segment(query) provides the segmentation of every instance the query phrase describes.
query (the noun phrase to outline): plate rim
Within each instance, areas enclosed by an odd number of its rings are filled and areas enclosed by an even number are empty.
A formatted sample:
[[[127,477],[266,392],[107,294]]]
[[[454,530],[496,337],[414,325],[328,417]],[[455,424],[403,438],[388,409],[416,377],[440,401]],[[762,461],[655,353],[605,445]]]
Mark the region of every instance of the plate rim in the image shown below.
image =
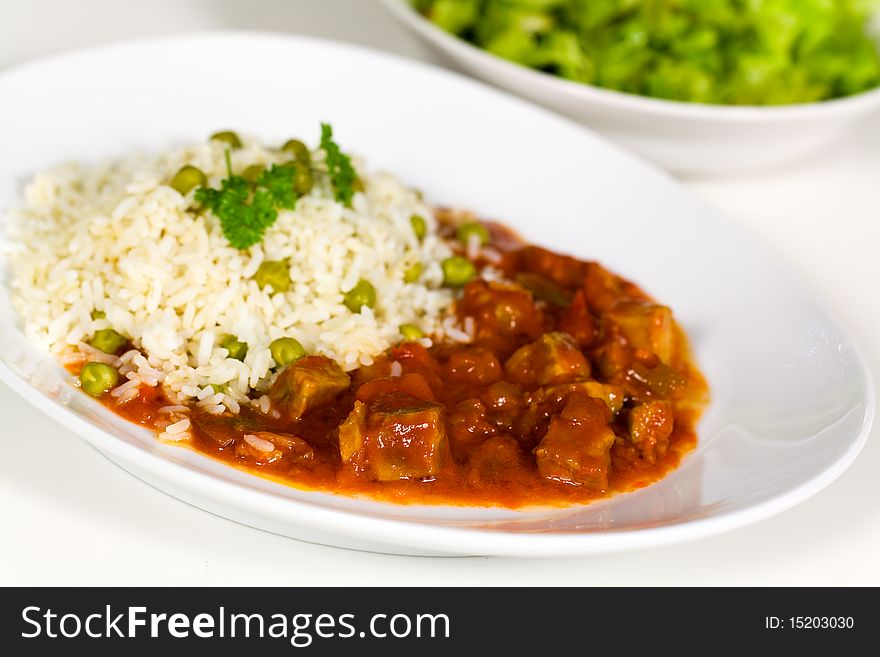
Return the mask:
[[[561,556],[605,553],[666,545],[722,533],[756,522],[786,510],[811,497],[833,482],[854,462],[867,441],[875,417],[876,395],[874,377],[860,347],[833,319],[824,306],[783,263],[778,263],[782,273],[805,294],[816,310],[824,316],[850,348],[860,376],[859,387],[864,407],[860,428],[843,453],[817,475],[790,490],[743,509],[651,527],[635,529],[576,532],[532,532],[474,528],[422,523],[403,518],[377,517],[354,510],[334,509],[297,499],[286,498],[212,476],[113,436],[39,391],[0,360],[0,379],[39,411],[77,435],[138,479],[144,480],[112,457],[116,456],[162,479],[185,482],[188,488],[215,500],[244,499],[251,508],[259,506],[290,526],[374,539],[389,544],[461,554],[487,554],[509,556]],[[310,43],[376,58],[417,69],[425,68],[514,102],[526,105],[597,139],[653,174],[662,177],[707,208],[711,208],[675,182],[671,176],[578,123],[519,97],[448,69],[372,48],[313,36],[246,30],[212,30],[112,42],[62,52],[23,63],[0,72],[0,89],[11,76],[27,75],[30,70],[89,53],[141,48],[200,39],[216,40],[248,38]],[[715,218],[736,229],[753,247],[772,255],[721,212],[714,211]],[[187,500],[164,489],[159,490],[179,499]]]

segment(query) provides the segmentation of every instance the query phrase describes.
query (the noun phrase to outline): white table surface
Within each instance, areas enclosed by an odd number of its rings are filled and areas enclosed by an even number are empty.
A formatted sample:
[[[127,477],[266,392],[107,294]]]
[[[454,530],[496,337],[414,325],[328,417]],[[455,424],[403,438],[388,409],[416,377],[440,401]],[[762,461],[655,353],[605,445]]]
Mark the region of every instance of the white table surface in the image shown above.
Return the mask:
[[[880,422],[856,463],[830,487],[793,509],[752,526],[714,537],[664,548],[583,558],[518,560],[487,558],[413,558],[361,553],[299,542],[242,526],[183,504],[128,475],[70,432],[22,401],[14,392],[0,385],[0,585],[535,585],[880,585]],[[862,347],[876,376],[880,373],[880,223],[875,196],[880,187],[880,115],[820,155],[782,171],[754,177],[685,183],[691,190],[724,211],[798,273],[844,328]],[[255,29],[305,33],[358,43],[429,61],[432,55],[371,0],[0,0],[0,71],[30,59],[78,47],[129,38],[220,28]]]

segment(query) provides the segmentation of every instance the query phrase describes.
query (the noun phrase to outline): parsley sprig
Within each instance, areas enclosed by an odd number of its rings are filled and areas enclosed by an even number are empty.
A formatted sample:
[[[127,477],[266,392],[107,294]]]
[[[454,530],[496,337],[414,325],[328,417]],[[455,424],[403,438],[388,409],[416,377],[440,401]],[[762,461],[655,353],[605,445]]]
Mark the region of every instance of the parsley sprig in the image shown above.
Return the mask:
[[[321,123],[321,147],[325,153],[327,170],[331,180],[336,200],[350,206],[354,191],[355,182],[357,177],[349,156],[343,153],[333,139],[332,127],[326,123]]]
[[[222,231],[231,245],[238,249],[245,249],[261,241],[266,231],[277,219],[277,207],[293,209],[297,199],[293,186],[296,169],[296,164],[275,165],[260,174],[255,187],[243,177],[232,173],[230,154],[227,149],[226,158],[228,177],[222,181],[220,189],[204,187],[196,191],[195,200],[208,208],[220,221]]]
[[[279,209],[294,209],[298,198],[295,186],[298,167],[308,167],[309,163],[298,160],[281,164],[274,164],[259,175],[255,182],[250,182],[242,176],[233,174],[230,151],[225,152],[228,177],[221,181],[220,188],[201,187],[195,191],[195,200],[211,211],[219,220],[224,235],[232,246],[238,249],[246,249],[262,241],[266,230],[275,223]],[[312,171],[327,175],[336,200],[350,206],[357,177],[349,156],[343,153],[333,139],[331,125],[323,123],[321,127],[321,147],[325,153],[325,171]]]

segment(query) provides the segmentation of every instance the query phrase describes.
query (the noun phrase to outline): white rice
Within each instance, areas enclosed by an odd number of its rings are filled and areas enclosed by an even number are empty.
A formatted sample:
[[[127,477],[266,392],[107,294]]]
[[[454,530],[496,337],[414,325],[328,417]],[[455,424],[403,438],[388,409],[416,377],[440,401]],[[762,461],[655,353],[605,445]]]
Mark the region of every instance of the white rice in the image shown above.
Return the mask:
[[[187,412],[188,408],[187,406],[179,405],[172,405],[170,406],[166,406],[159,408],[159,412],[162,413]]]
[[[174,442],[186,440],[190,437],[189,429],[191,424],[189,418],[182,418],[176,422],[167,426],[163,432],[159,436],[160,439]]]
[[[466,247],[466,256],[472,260],[476,260],[480,255],[482,246],[481,243],[481,238],[479,234],[473,233],[468,236]]]
[[[268,414],[270,409],[270,398],[266,395],[262,395],[256,402],[257,408],[264,414]]]
[[[10,216],[12,299],[30,339],[69,362],[93,360],[114,364],[127,380],[112,392],[120,401],[130,399],[133,387],[163,385],[173,405],[195,401],[209,412],[235,411],[255,391],[266,391],[274,364],[268,343],[284,335],[297,339],[309,353],[325,354],[348,370],[372,363],[374,358],[400,339],[399,325],[414,324],[429,335],[468,341],[471,336],[447,316],[453,293],[443,288],[440,262],[452,252],[437,234],[434,214],[415,192],[387,174],[365,175],[366,192],[356,194],[349,209],[333,199],[326,187],[298,200],[294,211],[282,210],[262,242],[242,252],[230,246],[213,215],[186,212],[193,205],[192,192],[183,197],[167,183],[185,163],[202,168],[213,188],[226,176],[223,146],[215,142],[179,148],[156,157],[139,157],[92,167],[70,164],[36,175],[25,190],[25,207]],[[292,286],[284,294],[260,289],[252,277],[262,261],[287,259]],[[135,348],[116,359],[85,344],[92,333],[110,327],[130,338]],[[232,153],[234,170],[285,160],[286,155],[249,143]],[[343,294],[364,277],[377,291],[377,307],[354,314],[343,305]],[[232,334],[249,346],[244,361],[232,360],[219,344],[225,334]],[[414,234],[409,218],[415,213],[426,218],[428,233],[421,242]],[[403,283],[404,272],[417,261],[424,269],[417,283]],[[180,437],[187,429],[181,420],[165,428],[166,438]],[[257,406],[268,411],[268,400],[259,399]],[[93,310],[106,315],[93,320]]]
[[[472,341],[472,334],[458,326],[455,318],[451,316],[443,320],[443,331],[447,337],[457,342],[468,343]]]
[[[258,436],[251,434],[245,434],[243,437],[244,441],[250,445],[255,449],[262,452],[271,452],[275,449],[275,445],[270,441],[258,437]]]

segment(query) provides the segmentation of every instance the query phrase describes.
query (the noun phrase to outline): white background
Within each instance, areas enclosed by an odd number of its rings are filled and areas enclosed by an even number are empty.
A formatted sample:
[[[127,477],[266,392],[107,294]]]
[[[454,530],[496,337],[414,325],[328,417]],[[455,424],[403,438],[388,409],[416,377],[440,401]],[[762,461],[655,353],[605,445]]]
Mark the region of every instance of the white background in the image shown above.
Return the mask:
[[[834,484],[798,507],[761,523],[720,536],[670,547],[598,557],[540,560],[472,558],[413,558],[361,553],[302,543],[238,525],[181,503],[127,475],[71,433],[28,406],[13,392],[0,384],[0,585],[74,584],[97,585],[338,585],[880,585],[880,422],[856,463]],[[727,213],[796,272],[863,349],[876,376],[880,375],[880,223],[875,198],[880,185],[880,120],[877,116],[819,155],[773,174],[712,181],[683,181],[690,189]],[[305,33],[353,42],[429,61],[433,56],[391,19],[376,0],[0,0],[0,71],[30,59],[72,48],[134,37],[222,28],[254,29]]]

